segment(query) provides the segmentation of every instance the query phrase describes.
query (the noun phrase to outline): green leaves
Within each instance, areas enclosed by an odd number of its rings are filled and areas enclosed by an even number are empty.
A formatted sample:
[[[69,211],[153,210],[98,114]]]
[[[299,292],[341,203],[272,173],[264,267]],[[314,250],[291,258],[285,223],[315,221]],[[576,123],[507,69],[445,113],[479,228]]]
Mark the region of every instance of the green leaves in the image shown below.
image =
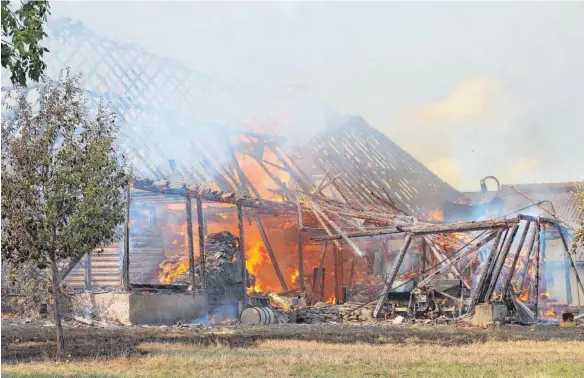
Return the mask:
[[[38,44],[47,35],[44,31],[43,26],[47,19],[50,9],[48,1],[24,1],[18,10],[12,11],[9,1],[2,1],[1,15],[2,27],[2,57],[1,62],[3,67],[11,71],[11,80],[14,85],[26,86],[27,77],[37,83],[43,76],[46,69],[46,65],[42,58],[47,49]]]
[[[13,119],[3,123],[2,176],[2,210],[3,220],[2,257],[12,263],[35,262],[40,268],[48,263],[50,254],[60,260],[77,257],[113,241],[116,226],[124,220],[124,203],[120,189],[128,178],[125,173],[123,162],[118,155],[115,143],[117,129],[114,114],[101,106],[95,119],[89,119],[84,93],[79,85],[79,77],[65,72],[58,83],[46,83],[40,91],[40,111],[35,114],[23,94],[18,97],[18,112]],[[5,132],[4,128],[18,130],[18,134]]]

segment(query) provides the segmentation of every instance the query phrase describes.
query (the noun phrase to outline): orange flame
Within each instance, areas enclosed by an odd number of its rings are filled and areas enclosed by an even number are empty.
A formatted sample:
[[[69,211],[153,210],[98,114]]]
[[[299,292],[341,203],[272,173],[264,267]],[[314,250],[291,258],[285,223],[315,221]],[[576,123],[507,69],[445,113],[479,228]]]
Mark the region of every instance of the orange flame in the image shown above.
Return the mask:
[[[544,318],[551,319],[549,318],[553,319],[557,318],[557,315],[554,308],[550,305],[548,303],[548,309],[544,312],[542,313],[542,317]]]
[[[189,270],[189,262],[187,257],[183,257],[182,259],[176,262],[162,262],[159,266],[161,270],[159,277],[159,282],[162,284],[170,284],[174,282],[177,277]]]
[[[297,268],[292,274],[290,277],[291,282],[296,282],[298,280],[299,276],[299,271]]]
[[[436,209],[429,211],[429,212],[426,217],[427,220],[437,222],[443,222],[444,220],[444,215],[442,209]]]
[[[337,303],[336,302],[336,298],[334,292],[331,297],[326,301],[326,303],[333,304]]]

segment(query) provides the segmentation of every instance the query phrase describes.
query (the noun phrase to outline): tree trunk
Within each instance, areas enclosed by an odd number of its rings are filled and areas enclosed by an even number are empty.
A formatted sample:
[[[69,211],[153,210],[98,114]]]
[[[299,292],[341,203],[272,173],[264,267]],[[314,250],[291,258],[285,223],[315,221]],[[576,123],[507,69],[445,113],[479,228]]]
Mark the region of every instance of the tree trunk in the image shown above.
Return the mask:
[[[52,287],[54,298],[54,308],[56,328],[57,342],[57,360],[62,361],[64,358],[64,347],[65,349],[63,331],[61,318],[60,299],[60,293],[59,276],[58,272],[56,259],[51,257],[52,283]]]

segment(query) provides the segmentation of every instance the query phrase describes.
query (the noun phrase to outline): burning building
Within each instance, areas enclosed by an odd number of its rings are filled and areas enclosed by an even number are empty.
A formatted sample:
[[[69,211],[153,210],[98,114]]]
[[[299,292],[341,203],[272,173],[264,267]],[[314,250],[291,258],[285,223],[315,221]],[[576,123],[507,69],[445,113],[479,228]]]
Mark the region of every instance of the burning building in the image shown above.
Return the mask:
[[[322,131],[303,143],[292,145],[274,131],[279,122],[301,122],[293,117],[236,114],[229,120],[217,119],[204,103],[216,88],[212,78],[189,70],[175,62],[163,61],[139,49],[100,38],[80,25],[61,20],[49,24],[54,62],[48,66],[52,77],[64,66],[79,62],[91,100],[101,94],[111,103],[123,125],[119,145],[132,164],[134,179],[126,189],[129,207],[120,242],[72,263],[64,273],[69,285],[80,288],[121,287],[125,290],[175,290],[216,294],[248,306],[249,297],[300,295],[311,305],[320,302],[361,304],[350,311],[373,304],[371,317],[379,317],[384,313],[407,313],[416,316],[463,316],[471,313],[479,304],[495,300],[525,315],[529,322],[551,314],[548,274],[540,269],[554,250],[558,256],[568,249],[570,224],[558,214],[532,214],[505,202],[458,192],[360,117],[329,116]],[[566,280],[574,283],[568,297],[557,299],[567,306],[577,303],[569,296],[584,295],[584,289],[570,252],[563,261]],[[93,69],[86,72],[83,62],[90,58]],[[560,240],[561,245],[548,244],[548,240]],[[480,217],[473,213],[483,204]]]

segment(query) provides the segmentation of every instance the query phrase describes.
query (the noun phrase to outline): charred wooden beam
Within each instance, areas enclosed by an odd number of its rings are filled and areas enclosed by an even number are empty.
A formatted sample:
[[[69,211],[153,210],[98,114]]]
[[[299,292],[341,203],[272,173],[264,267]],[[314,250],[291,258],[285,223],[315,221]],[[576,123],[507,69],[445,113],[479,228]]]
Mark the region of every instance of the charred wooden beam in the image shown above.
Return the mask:
[[[488,256],[484,264],[483,272],[481,274],[479,278],[475,292],[471,298],[471,302],[469,312],[473,312],[474,308],[482,299],[483,293],[485,290],[486,283],[488,283],[487,278],[488,275],[498,248],[503,231],[499,230],[496,237]]]
[[[198,229],[199,251],[200,257],[199,261],[200,267],[200,273],[201,289],[206,290],[206,265],[205,242],[205,232],[203,211],[202,198],[201,196],[197,196],[196,199]]]
[[[491,281],[487,292],[485,296],[486,300],[490,299],[492,295],[499,277],[502,270],[510,249],[519,227],[519,221],[512,228],[508,238],[505,245],[503,246],[497,266],[493,272],[493,276],[491,277]]]
[[[298,231],[298,268],[299,274],[298,281],[299,279],[298,287],[300,292],[302,293],[305,291],[304,278],[304,270],[303,247],[303,238],[300,229]]]
[[[283,211],[288,212],[296,210],[294,203],[284,203],[266,200],[258,198],[254,198],[248,195],[239,195],[234,192],[225,192],[212,190],[203,185],[199,185],[192,189],[176,188],[171,188],[167,186],[160,186],[154,185],[152,181],[138,180],[133,182],[135,188],[141,190],[157,193],[180,196],[184,197],[188,191],[192,198],[201,196],[203,200],[210,202],[225,203],[234,205],[239,203],[244,207],[275,211]]]
[[[242,267],[242,285],[243,309],[247,308],[248,301],[247,296],[247,290],[248,280],[246,264],[245,242],[244,235],[244,229],[243,210],[241,205],[237,205],[237,216],[239,235],[239,256]]]
[[[536,273],[535,282],[535,305],[534,314],[535,322],[538,323],[539,313],[539,308],[540,292],[539,288],[540,284],[540,262],[541,258],[540,254],[542,245],[542,239],[545,244],[546,231],[545,227],[541,231],[541,226],[538,222],[538,228],[540,228],[540,236],[536,242],[536,266],[535,275]]]
[[[449,259],[450,261],[445,265],[428,274],[426,278],[418,283],[418,287],[422,287],[426,285],[430,282],[437,276],[447,271],[456,264],[461,261],[464,257],[472,254],[476,252],[481,248],[487,244],[496,237],[496,233],[491,232],[483,239],[474,244],[468,244],[468,250],[453,258],[452,259],[452,255]]]
[[[280,152],[276,146],[271,146],[270,149],[274,154],[280,161],[286,169],[286,170],[294,179],[306,193],[310,193],[311,188],[312,184],[307,183],[305,179],[301,177],[301,175],[297,173],[299,172],[302,173],[296,165],[298,172],[294,169],[290,165],[284,157]]]
[[[193,233],[192,212],[192,204],[190,195],[187,193],[185,202],[186,208],[187,230],[188,247],[189,259],[189,273],[191,281],[191,287],[194,292],[195,288],[195,265]]]
[[[426,235],[440,233],[447,233],[466,232],[491,229],[504,228],[510,227],[521,219],[523,219],[521,215],[517,217],[508,219],[499,219],[483,221],[463,222],[450,224],[428,225],[422,225],[420,226],[412,225],[392,227],[384,229],[369,231],[363,231],[325,236],[312,237],[311,240],[317,241],[328,240],[336,240],[348,238],[369,237],[374,236],[387,235],[399,233],[406,233],[414,235]]]
[[[334,283],[335,303],[333,304],[341,304],[341,298],[339,290],[340,289],[339,278],[340,274],[339,273],[339,250],[338,243],[334,243],[333,246],[333,256],[334,278]]]
[[[284,194],[288,195],[290,194],[288,189],[284,183],[268,169],[262,161],[263,160],[254,157],[255,160],[277,186],[282,190]]]
[[[412,240],[412,236],[408,234],[405,238],[401,249],[394,263],[392,270],[386,279],[384,287],[375,309],[373,313],[373,317],[377,318],[381,309],[385,303],[394,281],[398,273],[404,258],[410,244]]]
[[[350,271],[349,280],[349,290],[353,290],[354,279],[355,267],[355,259],[358,257],[354,255],[353,254],[351,261]]]
[[[129,274],[130,258],[130,243],[129,239],[130,235],[130,203],[131,199],[130,192],[130,185],[126,185],[125,192],[126,190],[126,204],[125,209],[124,232],[122,263],[122,275],[121,280],[123,290],[130,291],[130,278]]]
[[[425,238],[422,238],[421,244],[422,252],[420,256],[421,261],[420,262],[420,276],[425,279],[426,269],[426,259],[427,251],[428,247]]]
[[[254,214],[254,219],[259,231],[271,261],[272,265],[277,276],[283,291],[287,291],[288,287],[283,276],[276,258],[262,222],[260,218],[257,214]]]
[[[309,205],[316,214],[320,215],[321,219],[326,220],[335,231],[340,234],[341,238],[345,240],[351,247],[355,253],[356,253],[361,257],[365,255],[356,244],[346,237],[341,228],[337,225],[321,211],[319,207],[312,201]],[[323,226],[326,230],[325,224],[323,222]],[[335,243],[340,250],[340,246]]]
[[[520,280],[519,293],[521,293],[528,276],[530,261],[535,244],[535,242],[539,237],[540,230],[540,226],[539,222],[534,222],[534,231],[532,237],[531,237],[527,247],[527,253],[525,268],[523,272],[522,276]]]
[[[513,279],[518,259],[519,259],[521,252],[532,222],[527,221],[524,227],[524,229],[520,239],[518,247],[511,266],[509,271],[507,279],[503,288],[503,296],[507,295],[511,286],[512,279]]]
[[[313,282],[311,294],[311,298],[314,296],[316,289],[318,283],[320,282],[321,278],[320,276],[323,268],[326,256],[326,250],[328,245],[328,241],[325,241],[321,253],[321,255],[317,272],[314,276],[313,278]]]

